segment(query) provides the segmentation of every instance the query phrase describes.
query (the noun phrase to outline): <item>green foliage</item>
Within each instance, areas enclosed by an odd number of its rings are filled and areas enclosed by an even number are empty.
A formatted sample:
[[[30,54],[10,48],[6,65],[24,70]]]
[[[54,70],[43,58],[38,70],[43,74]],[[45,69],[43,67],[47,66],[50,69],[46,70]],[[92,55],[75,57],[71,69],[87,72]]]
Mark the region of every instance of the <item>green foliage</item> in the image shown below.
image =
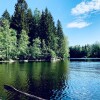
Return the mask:
[[[33,46],[31,48],[31,52],[33,59],[36,59],[40,57],[41,55],[41,46],[40,48],[41,42],[39,38],[37,38],[33,40]]]
[[[56,58],[56,53],[51,49],[48,50],[49,57],[50,59],[55,58]]]
[[[0,28],[0,58],[11,58],[28,59],[42,59],[49,60],[53,58],[58,58],[62,59],[69,56],[68,41],[68,40],[69,39],[65,38],[61,24],[61,23],[58,19],[57,24],[57,26],[55,26],[55,23],[52,15],[47,8],[41,13],[37,8],[34,11],[34,13],[32,13],[31,9],[29,9],[27,4],[25,0],[17,0],[17,2],[15,6],[15,10],[13,16],[12,15],[11,20],[9,23],[5,20],[2,25],[2,23],[0,23],[1,27]],[[10,20],[9,18],[10,16],[7,10],[6,10],[2,16],[3,18],[1,19],[7,19]],[[9,24],[10,23],[10,27],[9,29]],[[15,30],[12,30],[13,28]],[[11,27],[12,29],[10,29]],[[16,33],[17,31],[17,35]]]
[[[54,39],[56,32],[56,27],[55,29],[53,18],[51,14],[46,7],[45,12],[42,12],[41,19],[40,20],[40,24],[39,31],[41,32],[39,32],[41,40],[45,40],[46,45],[50,48],[53,49],[52,45],[53,46],[52,44],[55,44],[52,42],[55,42]]]
[[[89,56],[94,57],[98,57],[99,59],[100,55],[100,43],[97,42],[91,46],[91,50],[90,54],[92,55]]]
[[[27,32],[28,31],[27,26],[27,22],[26,18],[27,20],[26,15],[28,6],[25,0],[18,0],[17,4],[15,6],[15,11],[13,16],[12,17],[11,23],[10,27],[16,30],[17,31],[17,38],[19,38],[19,35],[18,34],[20,34],[22,30],[22,29],[26,31]]]
[[[41,55],[43,58],[47,58],[48,54],[48,46],[47,48],[46,44],[44,40],[42,40],[41,47],[41,53],[42,51]]]
[[[9,24],[8,20],[2,20],[2,27],[0,27],[0,58],[3,59],[7,59],[14,58],[16,54],[15,55],[16,51],[15,53],[16,49],[16,32],[13,30],[9,28]]]
[[[32,26],[31,28],[32,24],[33,17],[31,9],[28,9],[27,12],[26,16],[27,20],[26,19],[28,31],[29,32],[32,30]]]
[[[78,46],[76,46],[70,47],[70,57],[73,58],[82,58],[86,57],[89,58],[87,57],[96,58],[100,58],[100,43],[96,42],[98,43],[96,43],[92,45]]]
[[[64,35],[61,24],[61,23],[58,19],[57,24],[57,56],[61,58],[68,57],[69,57],[69,53],[68,40]]]
[[[64,36],[63,45],[62,46],[63,50],[62,48],[63,52],[62,50],[63,58],[68,58],[69,56],[69,47],[68,42],[68,38]]]
[[[28,48],[29,40],[28,42],[29,38],[25,30],[22,30],[21,35],[20,33],[20,38],[18,42],[18,49],[17,53],[18,51],[18,56],[22,59],[26,58],[28,55],[28,50],[29,52]]]
[[[41,15],[40,11],[36,8],[34,12],[35,13],[30,15],[32,15],[29,20],[30,20],[29,25],[29,33],[28,34],[30,38],[29,39],[31,47],[33,44],[33,39],[40,37],[39,36],[39,24]]]
[[[5,10],[2,16],[2,19],[6,19],[6,20],[10,21],[10,15],[8,11],[6,10]]]

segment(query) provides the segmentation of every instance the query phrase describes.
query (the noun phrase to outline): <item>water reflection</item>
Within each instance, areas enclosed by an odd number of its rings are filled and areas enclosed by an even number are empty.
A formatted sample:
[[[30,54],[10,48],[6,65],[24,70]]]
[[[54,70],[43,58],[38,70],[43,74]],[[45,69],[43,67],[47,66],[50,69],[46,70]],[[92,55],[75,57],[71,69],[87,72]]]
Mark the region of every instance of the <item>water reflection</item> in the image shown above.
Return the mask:
[[[95,62],[99,62],[100,60],[100,58],[70,58],[70,61],[74,61],[87,62],[92,62],[90,61]]]
[[[4,64],[0,64],[0,99],[1,97],[5,100],[31,100],[31,99],[22,95],[16,93],[12,93],[5,90],[4,91],[3,85],[6,84],[13,86],[18,89],[28,93],[33,94],[46,99],[51,100],[99,100],[100,98],[100,62],[90,62],[84,61],[73,61],[69,63],[69,61],[64,61],[66,62],[61,61],[63,62],[52,63],[48,62],[36,62],[22,63]]]
[[[27,92],[31,93],[29,94],[34,94],[38,96],[42,97],[46,99],[50,99],[50,97],[53,98],[56,96],[56,92],[54,91],[60,91],[58,90],[64,89],[66,82],[65,84],[66,76],[66,72],[68,71],[66,66],[67,65],[62,62],[56,63],[51,63],[45,62],[47,63],[33,63],[32,65],[32,62],[29,66],[31,67],[27,69],[27,82],[28,82],[27,86],[28,84],[27,89],[28,89]],[[50,96],[54,95],[53,96],[53,97]]]
[[[22,63],[5,64],[1,64],[0,67],[0,72],[1,72],[0,76],[0,80],[3,80],[0,83],[0,94],[1,94],[3,90],[3,94],[0,96],[6,97],[7,100],[27,100],[30,98],[26,98],[26,97],[16,93],[11,93],[4,90],[3,87],[4,84],[8,84],[13,86],[20,90],[27,92],[31,94],[33,94],[46,99],[57,99],[61,94],[63,90],[67,87],[68,71],[68,61],[64,62],[58,62],[56,63],[44,62]]]

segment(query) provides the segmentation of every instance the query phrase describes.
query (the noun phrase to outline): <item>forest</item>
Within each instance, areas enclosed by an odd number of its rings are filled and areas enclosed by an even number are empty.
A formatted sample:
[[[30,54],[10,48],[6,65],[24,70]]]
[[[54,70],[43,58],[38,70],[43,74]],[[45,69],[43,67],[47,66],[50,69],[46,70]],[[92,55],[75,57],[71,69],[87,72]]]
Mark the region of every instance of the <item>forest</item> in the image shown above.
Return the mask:
[[[68,39],[65,37],[60,20],[56,20],[58,21],[55,23],[52,15],[48,9],[47,7],[44,11],[42,11],[40,12],[37,8],[33,11],[29,8],[27,2],[24,0],[17,0],[17,2],[15,5],[15,9],[13,15],[9,15],[11,14],[7,11],[7,9],[5,10],[0,19],[0,60],[7,60],[11,59],[16,60],[26,60],[24,59],[31,60],[50,60],[53,58],[59,59],[61,60],[65,58],[65,57],[69,57]]]
[[[15,9],[13,15],[9,15],[11,14],[6,10],[8,9],[5,10],[0,18],[0,61],[5,60],[13,59],[14,60],[45,60],[49,61],[54,58],[62,60],[62,59],[70,57],[71,58],[100,58],[100,43],[98,42],[95,43],[91,45],[88,44],[83,46],[78,45],[72,46],[69,47],[68,40],[68,39],[64,34],[63,29],[61,23],[59,19],[55,22],[53,17],[51,13],[48,9],[49,8],[45,8],[45,10],[39,11],[37,7],[33,12],[30,8],[29,9],[27,2],[24,0],[17,0],[17,2],[15,5]]]
[[[100,43],[98,42],[95,43],[91,45],[88,44],[84,46],[77,45],[75,46],[70,46],[69,50],[70,48],[70,57],[73,58],[100,58]]]

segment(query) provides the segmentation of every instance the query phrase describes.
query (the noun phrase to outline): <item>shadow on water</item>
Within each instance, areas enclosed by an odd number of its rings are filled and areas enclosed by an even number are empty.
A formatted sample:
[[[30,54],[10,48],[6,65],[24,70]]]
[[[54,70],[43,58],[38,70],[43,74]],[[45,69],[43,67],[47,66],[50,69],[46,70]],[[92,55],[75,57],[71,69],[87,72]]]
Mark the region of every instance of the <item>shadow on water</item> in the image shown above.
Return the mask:
[[[69,58],[71,62],[73,61],[86,62],[99,62],[100,60],[100,58]]]
[[[14,93],[8,92],[3,89],[3,85],[6,84],[8,84],[15,87],[16,88],[22,91],[35,95],[46,99],[50,99],[54,100],[60,98],[64,89],[68,87],[67,81],[68,79],[68,61],[63,62],[63,61],[54,63],[46,62],[36,62],[22,63],[4,64],[0,64],[0,81],[1,79],[0,86],[0,92],[1,96],[5,97],[8,100],[32,100],[29,98],[24,96],[17,93]]]
[[[28,82],[27,86],[28,84],[27,88],[29,93],[32,94],[33,94],[46,99],[50,99],[50,98],[54,99],[54,97],[58,98],[56,97],[58,94],[57,94],[58,92],[56,91],[60,91],[62,90],[60,89],[64,89],[65,85],[66,75],[67,68],[65,63],[64,65],[64,62],[52,63],[44,62],[46,63],[42,62],[44,63],[33,63],[33,65],[31,65],[32,63],[30,64],[30,68],[27,69],[27,77]],[[59,92],[59,95],[62,93]],[[32,67],[33,66],[35,67]]]

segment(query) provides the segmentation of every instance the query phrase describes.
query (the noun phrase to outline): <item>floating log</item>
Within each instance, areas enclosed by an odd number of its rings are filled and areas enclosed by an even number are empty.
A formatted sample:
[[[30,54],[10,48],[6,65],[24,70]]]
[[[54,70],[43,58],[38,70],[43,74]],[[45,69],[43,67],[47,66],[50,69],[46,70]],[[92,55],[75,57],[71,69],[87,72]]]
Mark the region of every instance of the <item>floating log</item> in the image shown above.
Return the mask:
[[[8,90],[6,91],[17,92],[18,93],[26,96],[32,98],[39,100],[47,100],[40,97],[26,93],[27,92],[23,92],[19,90],[18,90],[12,86],[6,85],[4,85],[4,89]]]

